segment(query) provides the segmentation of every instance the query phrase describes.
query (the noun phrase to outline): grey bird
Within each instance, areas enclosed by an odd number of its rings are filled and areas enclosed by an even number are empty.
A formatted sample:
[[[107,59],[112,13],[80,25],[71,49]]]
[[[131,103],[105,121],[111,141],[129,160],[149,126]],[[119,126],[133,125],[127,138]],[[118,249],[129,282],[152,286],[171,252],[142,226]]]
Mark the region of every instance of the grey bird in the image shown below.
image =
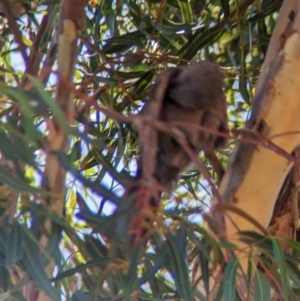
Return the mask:
[[[145,116],[149,116],[167,124],[178,122],[188,124],[175,127],[183,133],[190,148],[197,154],[202,150],[209,156],[216,150],[224,146],[226,142],[226,138],[199,129],[199,128],[187,125],[198,125],[223,133],[228,132],[227,117],[227,109],[224,91],[224,76],[218,65],[207,61],[193,62],[189,65],[170,68],[158,75],[155,83],[150,93],[149,98],[144,107],[142,113]],[[155,165],[151,170],[152,175],[160,185],[170,190],[172,182],[176,180],[181,172],[191,163],[191,159],[176,139],[167,133],[155,130],[152,126],[152,131],[156,131],[156,135],[152,136],[156,141]],[[138,184],[140,179],[144,178],[148,150],[141,144],[140,152],[141,158],[137,174],[134,185],[127,191],[127,195],[142,189],[142,183]],[[135,203],[137,207],[151,208],[157,211],[162,190],[152,194],[148,200],[140,200]],[[135,241],[145,234],[145,230],[144,226],[138,227],[137,223],[142,223],[135,220],[132,224],[131,229],[134,228],[135,234]],[[143,204],[146,202],[150,204]]]
[[[227,132],[227,110],[224,92],[224,76],[218,65],[212,63],[208,61],[201,61],[185,66],[181,66],[174,68],[170,68],[159,75],[143,111],[143,115],[147,116],[152,115],[150,111],[155,109],[153,104],[156,100],[156,91],[160,83],[161,78],[168,77],[168,83],[162,103],[158,120],[166,123],[179,122],[195,125],[198,125],[221,132]],[[157,147],[156,166],[153,176],[163,185],[167,185],[174,180],[176,180],[179,173],[185,169],[191,162],[190,158],[176,140],[165,132],[158,132],[157,139]],[[224,146],[227,140],[223,137],[202,131],[195,127],[181,126],[177,127],[184,133],[190,147],[197,153],[203,151],[208,154]],[[138,174],[141,174],[143,166],[140,163]],[[141,163],[143,160],[143,148],[141,145]]]

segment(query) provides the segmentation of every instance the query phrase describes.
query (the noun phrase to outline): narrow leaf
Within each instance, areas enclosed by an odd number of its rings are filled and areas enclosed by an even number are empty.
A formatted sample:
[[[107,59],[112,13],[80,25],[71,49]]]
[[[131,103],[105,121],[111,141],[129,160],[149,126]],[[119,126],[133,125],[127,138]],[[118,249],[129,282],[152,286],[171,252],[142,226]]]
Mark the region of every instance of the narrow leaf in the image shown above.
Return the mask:
[[[233,258],[227,265],[224,272],[223,291],[224,300],[227,301],[231,301],[236,300],[236,273],[238,265],[238,260],[237,258]]]
[[[51,279],[51,281],[55,282],[69,276],[73,276],[74,274],[79,273],[86,270],[86,269],[96,267],[100,265],[100,264],[107,263],[111,261],[111,259],[97,259],[95,260],[91,260],[88,262],[84,264],[80,264],[73,268],[58,274],[57,276]]]
[[[53,115],[59,123],[62,128],[64,129],[65,133],[69,133],[69,127],[66,121],[66,119],[62,111],[56,102],[52,100],[50,94],[46,91],[45,90],[43,84],[35,77],[31,75],[27,74],[27,76],[32,83],[38,93],[41,97],[41,99],[46,106],[50,108],[53,114]]]
[[[23,180],[12,175],[4,166],[0,166],[0,182],[3,184],[5,184],[16,190],[23,192],[27,192],[35,194],[45,194],[46,192],[42,190],[29,185]]]
[[[254,301],[269,301],[271,295],[270,284],[263,273],[262,273],[258,270],[256,274],[255,281]]]
[[[131,255],[131,259],[127,277],[126,276],[125,288],[124,286],[125,292],[126,295],[126,292],[129,297],[131,294],[134,290],[138,279],[137,278],[137,269],[139,257],[139,255],[141,247],[141,242],[139,242],[135,247]]]
[[[288,296],[289,284],[287,274],[288,276],[287,269],[285,259],[281,246],[278,240],[276,239],[272,239],[272,242],[274,254],[275,259],[279,269],[279,273],[283,295],[284,301],[288,301]]]
[[[10,232],[7,236],[6,258],[5,265],[8,269],[9,268],[14,265],[17,261],[21,260],[23,256],[23,240],[24,238],[22,226],[21,226],[17,222],[13,223],[12,228]]]
[[[170,262],[174,271],[174,275],[176,284],[179,294],[183,300],[188,301],[194,301],[192,294],[191,287],[189,280],[189,276],[187,266],[185,259],[185,255],[180,244],[177,240],[172,234],[169,233],[165,236],[167,237],[168,247],[170,254]]]
[[[25,253],[22,262],[26,269],[26,271],[34,281],[46,294],[53,301],[61,301],[60,297],[58,293],[51,284],[45,272],[44,267],[37,253],[38,251],[35,245],[32,243],[30,237],[24,241],[24,245]]]
[[[153,265],[152,266],[149,262],[148,268],[147,268],[139,282],[140,284],[141,285],[151,279],[164,264],[167,259],[168,253],[168,248],[164,245],[156,254],[155,260]]]
[[[229,0],[220,0],[221,2],[224,14],[224,18],[227,18],[228,17],[230,13]]]

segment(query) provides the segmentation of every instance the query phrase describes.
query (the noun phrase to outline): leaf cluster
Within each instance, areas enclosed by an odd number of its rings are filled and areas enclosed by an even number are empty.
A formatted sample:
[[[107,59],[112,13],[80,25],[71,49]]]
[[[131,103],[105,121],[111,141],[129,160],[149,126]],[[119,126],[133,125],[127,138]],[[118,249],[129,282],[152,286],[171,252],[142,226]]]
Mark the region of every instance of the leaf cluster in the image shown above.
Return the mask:
[[[0,301],[9,298],[21,300],[20,287],[32,280],[54,300],[64,299],[71,300],[200,300],[207,300],[194,283],[201,281],[206,291],[210,287],[209,277],[219,264],[224,266],[224,278],[219,283],[219,299],[223,296],[227,301],[238,300],[237,273],[241,273],[238,259],[233,256],[234,246],[224,241],[218,242],[206,232],[203,214],[212,200],[211,190],[200,172],[194,168],[182,174],[175,192],[170,196],[165,196],[153,233],[148,242],[142,241],[133,250],[129,246],[126,231],[129,213],[135,210],[131,200],[122,197],[124,189],[134,174],[139,156],[139,140],[137,130],[132,123],[131,116],[140,112],[157,74],[168,67],[205,58],[220,64],[225,74],[230,129],[241,129],[250,108],[254,89],[282,0],[213,1],[195,0],[90,0],[86,10],[85,29],[80,33],[78,58],[74,78],[76,112],[73,124],[68,124],[55,100],[56,73],[44,75],[47,68],[54,71],[57,48],[56,27],[62,1],[52,0],[36,1],[13,1],[12,10],[29,60],[24,63],[14,29],[9,26],[9,17],[1,8],[0,31],[0,202]],[[296,241],[288,241],[293,251],[292,255],[282,253],[278,240],[247,233],[242,240],[252,248],[258,248],[263,252],[259,259],[262,269],[253,264],[245,282],[250,295],[254,292],[256,300],[270,300],[270,289],[287,299],[298,296],[296,287],[300,285],[297,256],[300,249]],[[55,119],[69,136],[69,150],[54,152],[63,168],[67,171],[65,212],[63,217],[47,211],[41,201],[47,198],[44,170],[48,139],[47,120]],[[230,141],[227,148],[218,155],[225,167],[236,141]],[[43,268],[54,257],[56,268],[50,279]],[[21,268],[26,273],[23,279],[15,279],[10,271]],[[53,230],[50,235],[41,225],[46,218],[52,221]],[[37,243],[43,234],[49,237],[47,248],[41,248]],[[209,163],[200,154],[200,159],[213,179],[215,175]],[[204,275],[198,279],[194,272],[199,265]],[[251,282],[253,270],[256,275],[255,282]],[[115,208],[119,209],[118,214],[111,214]]]

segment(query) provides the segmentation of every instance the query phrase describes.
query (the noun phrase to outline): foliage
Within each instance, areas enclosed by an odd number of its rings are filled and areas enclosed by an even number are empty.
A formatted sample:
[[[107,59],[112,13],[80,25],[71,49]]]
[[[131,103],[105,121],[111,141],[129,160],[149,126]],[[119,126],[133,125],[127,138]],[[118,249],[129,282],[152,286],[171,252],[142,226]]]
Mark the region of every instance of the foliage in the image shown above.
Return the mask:
[[[144,104],[156,74],[170,66],[187,63],[192,60],[207,59],[220,64],[226,76],[226,90],[230,129],[241,129],[250,108],[253,92],[282,0],[215,1],[193,0],[138,0],[90,1],[86,10],[86,25],[80,36],[78,60],[74,77],[76,112],[73,124],[67,123],[54,99],[56,83],[56,26],[61,3],[55,0],[13,1],[15,17],[31,63],[31,70],[25,67],[15,34],[3,12],[0,21],[0,42],[1,46],[0,69],[0,152],[1,235],[0,240],[0,301],[11,295],[13,299],[23,299],[18,288],[32,280],[54,300],[58,300],[61,293],[67,300],[183,300],[206,299],[193,282],[196,258],[204,275],[200,280],[207,291],[209,284],[209,273],[218,263],[227,264],[224,270],[224,279],[220,286],[219,297],[229,301],[237,299],[236,282],[239,261],[231,254],[235,247],[225,241],[217,242],[204,230],[207,219],[205,213],[212,199],[211,189],[196,167],[182,174],[175,192],[165,196],[157,220],[155,229],[147,244],[143,240],[132,251],[126,239],[127,212],[134,209],[122,194],[134,174],[138,157],[138,135],[130,116],[139,112]],[[245,233],[243,241],[249,245],[249,261],[253,260],[250,250],[263,249],[263,255],[259,255],[259,269],[255,264],[250,265],[257,276],[254,282],[248,281],[249,289],[254,289],[256,300],[270,300],[270,289],[286,298],[295,298],[300,280],[298,267],[300,247],[296,241],[286,241],[293,250],[292,255],[282,253],[278,240],[253,233]],[[47,154],[47,120],[53,116],[70,136],[70,148],[68,152],[59,151],[55,153],[63,168],[67,170],[65,214],[63,218],[46,210],[44,204],[48,193],[43,185],[45,158]],[[53,229],[46,249],[39,249],[38,241],[44,233],[37,220],[49,218],[53,223]],[[218,156],[225,167],[235,145],[234,138]],[[56,267],[50,282],[43,268],[54,256]],[[9,270],[20,268],[28,273],[23,279],[17,279]],[[204,157],[200,156],[204,166],[215,180],[214,171]],[[49,68],[53,70],[50,75],[44,75]],[[118,215],[111,214],[118,206]]]

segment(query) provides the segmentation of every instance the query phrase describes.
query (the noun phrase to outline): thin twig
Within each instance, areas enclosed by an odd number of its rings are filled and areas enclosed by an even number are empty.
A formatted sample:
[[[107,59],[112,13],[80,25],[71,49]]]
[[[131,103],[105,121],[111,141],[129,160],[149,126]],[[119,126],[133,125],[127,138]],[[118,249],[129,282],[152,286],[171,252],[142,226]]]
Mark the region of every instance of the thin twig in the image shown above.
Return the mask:
[[[11,6],[8,0],[0,0],[2,3],[3,7],[5,11],[8,22],[8,24],[11,30],[14,35],[16,41],[19,46],[20,51],[23,59],[26,66],[27,73],[31,73],[32,69],[28,56],[26,52],[27,48],[23,41],[21,32],[19,28],[13,15],[13,13],[11,9]]]

